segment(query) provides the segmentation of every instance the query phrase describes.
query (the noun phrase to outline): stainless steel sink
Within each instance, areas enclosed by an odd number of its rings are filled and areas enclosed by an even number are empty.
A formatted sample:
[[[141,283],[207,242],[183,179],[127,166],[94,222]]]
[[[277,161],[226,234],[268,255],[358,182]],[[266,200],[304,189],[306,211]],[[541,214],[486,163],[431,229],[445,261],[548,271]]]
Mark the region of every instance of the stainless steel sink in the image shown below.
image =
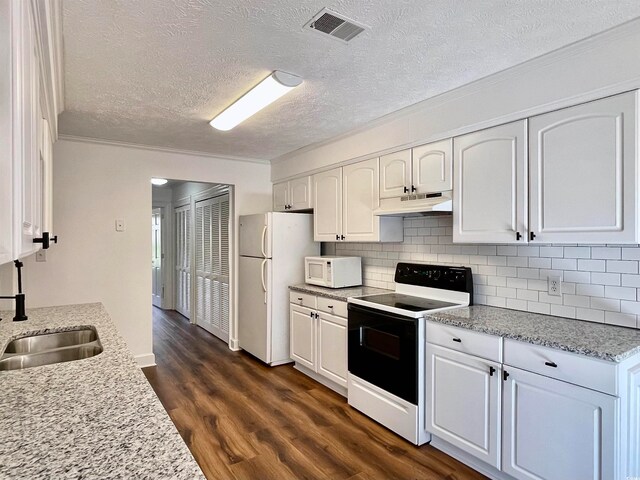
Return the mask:
[[[28,368],[89,358],[101,353],[103,349],[95,329],[85,327],[74,330],[27,336],[13,340],[8,344],[0,359],[0,371],[23,369]]]
[[[57,348],[85,344],[97,340],[97,332],[89,328],[82,328],[74,330],[30,336],[16,339],[10,342],[7,346],[3,354],[12,353],[34,353],[41,352]]]

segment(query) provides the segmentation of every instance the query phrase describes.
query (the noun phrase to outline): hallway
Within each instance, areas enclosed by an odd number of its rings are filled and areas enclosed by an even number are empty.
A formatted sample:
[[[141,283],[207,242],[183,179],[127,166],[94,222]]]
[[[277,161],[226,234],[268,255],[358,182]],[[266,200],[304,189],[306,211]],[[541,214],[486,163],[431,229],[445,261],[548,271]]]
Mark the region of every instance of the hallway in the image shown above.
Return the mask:
[[[269,368],[243,352],[231,352],[227,345],[175,312],[153,308],[154,344],[157,366],[144,369],[145,374],[207,477],[211,479],[300,479],[304,478],[369,479],[480,480],[484,477],[428,445],[418,448],[411,445],[348,406],[344,398],[296,371],[291,365]]]

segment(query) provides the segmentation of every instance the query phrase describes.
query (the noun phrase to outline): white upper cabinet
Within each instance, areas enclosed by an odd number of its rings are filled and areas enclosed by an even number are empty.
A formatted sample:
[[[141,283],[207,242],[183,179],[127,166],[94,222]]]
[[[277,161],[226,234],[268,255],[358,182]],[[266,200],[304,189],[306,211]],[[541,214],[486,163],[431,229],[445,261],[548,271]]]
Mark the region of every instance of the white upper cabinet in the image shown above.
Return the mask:
[[[312,180],[313,184],[312,189],[313,193],[314,215],[314,241],[338,241],[342,232],[342,167],[331,170],[314,175]]]
[[[380,198],[394,198],[409,193],[411,184],[411,149],[401,151],[386,155],[380,157]]]
[[[412,176],[411,193],[429,193],[446,191],[452,189],[452,139],[444,140],[413,148]]]
[[[288,202],[288,195],[289,187],[288,182],[281,182],[273,185],[272,196],[273,194],[273,211],[283,211],[287,210]]]
[[[415,194],[434,193],[452,190],[452,139],[444,140],[397,152],[380,157],[380,190],[379,199],[397,198],[408,194]]]
[[[378,188],[379,176],[379,169],[378,157],[343,167],[343,234],[349,241],[379,241],[380,218],[373,215],[373,210],[379,206],[379,192]]]
[[[527,186],[526,173],[526,144],[527,132],[526,121],[524,120],[468,134],[454,139],[454,157],[453,238],[454,242],[475,242],[498,243],[527,242],[526,205]]]
[[[637,243],[637,155],[636,92],[632,92],[530,118],[530,239],[537,242],[554,243]]]
[[[311,177],[308,176],[286,182],[274,184],[273,189],[273,211],[294,211],[307,210],[312,208],[311,181]]]

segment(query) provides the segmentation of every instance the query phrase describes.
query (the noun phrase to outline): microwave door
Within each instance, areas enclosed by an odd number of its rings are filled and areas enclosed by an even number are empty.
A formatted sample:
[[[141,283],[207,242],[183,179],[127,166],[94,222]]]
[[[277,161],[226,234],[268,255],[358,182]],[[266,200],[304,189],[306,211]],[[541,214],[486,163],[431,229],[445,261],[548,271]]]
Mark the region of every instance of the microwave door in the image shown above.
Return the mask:
[[[309,282],[312,282],[323,285],[325,284],[324,271],[324,262],[320,262],[308,261],[307,264],[306,280]]]

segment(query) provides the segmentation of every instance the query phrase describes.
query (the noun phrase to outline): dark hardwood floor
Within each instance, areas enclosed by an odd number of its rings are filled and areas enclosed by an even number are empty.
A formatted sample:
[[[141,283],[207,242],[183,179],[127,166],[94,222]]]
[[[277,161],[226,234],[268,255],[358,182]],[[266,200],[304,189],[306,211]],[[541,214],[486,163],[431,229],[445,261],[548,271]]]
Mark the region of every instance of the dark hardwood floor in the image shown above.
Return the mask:
[[[485,477],[430,446],[415,447],[349,406],[344,398],[298,372],[289,365],[269,368],[246,353],[229,351],[227,345],[173,311],[163,311],[154,307],[154,350],[158,366],[144,369],[145,374],[208,479],[359,479],[481,480]]]

